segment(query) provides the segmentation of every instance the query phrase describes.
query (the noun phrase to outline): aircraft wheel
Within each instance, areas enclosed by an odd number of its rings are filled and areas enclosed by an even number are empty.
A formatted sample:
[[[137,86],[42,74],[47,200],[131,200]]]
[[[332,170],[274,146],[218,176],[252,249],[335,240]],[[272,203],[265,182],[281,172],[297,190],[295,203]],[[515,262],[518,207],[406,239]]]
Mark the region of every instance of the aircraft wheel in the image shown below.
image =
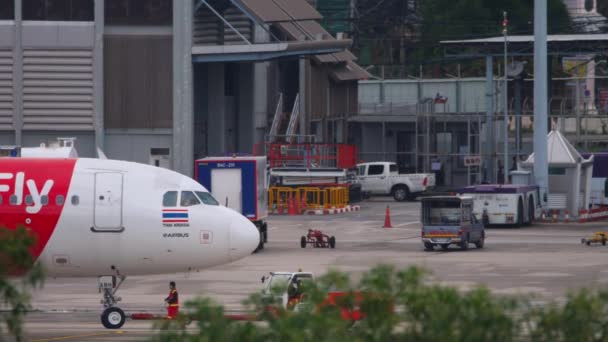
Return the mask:
[[[264,233],[260,232],[260,239],[258,245],[254,251],[252,252],[255,253],[259,252],[264,249],[264,241],[263,234]]]
[[[268,235],[267,228],[267,224],[265,221],[262,225],[263,238],[263,242],[266,243],[268,242]]]
[[[334,236],[331,236],[329,239],[329,245],[331,249],[335,248],[336,241]]]
[[[300,244],[301,248],[305,248],[307,243],[307,241],[306,237],[302,236],[300,242]]]
[[[120,329],[124,325],[126,318],[124,311],[117,307],[111,307],[104,310],[101,316],[101,321],[103,326],[108,329]]]
[[[441,244],[441,248],[444,250],[448,250],[449,248],[449,244]]]
[[[432,243],[426,242],[424,244],[425,247],[425,251],[433,251],[434,249],[434,245]]]

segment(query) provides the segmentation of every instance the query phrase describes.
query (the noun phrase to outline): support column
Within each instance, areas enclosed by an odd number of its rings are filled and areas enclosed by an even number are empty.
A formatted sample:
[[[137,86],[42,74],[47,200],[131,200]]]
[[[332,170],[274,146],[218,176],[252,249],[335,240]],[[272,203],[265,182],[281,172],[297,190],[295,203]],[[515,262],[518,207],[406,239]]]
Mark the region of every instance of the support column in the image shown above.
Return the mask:
[[[94,5],[94,26],[95,38],[93,54],[93,79],[94,81],[93,90],[95,139],[96,147],[104,151],[104,87],[103,48],[104,26],[105,25],[104,0],[95,0]]]
[[[460,113],[464,111],[461,104],[461,75],[460,64],[458,64],[457,76],[456,81],[456,110],[454,110],[458,113]]]
[[[524,79],[522,75],[520,75],[515,78],[514,106],[515,108],[515,115],[514,115],[516,127],[516,135],[515,139],[516,145],[516,150],[517,162],[521,161],[520,160],[520,156],[522,147],[522,103],[521,96],[523,85]]]
[[[484,174],[484,180],[490,183],[494,183],[496,181],[496,177],[494,167],[495,146],[494,125],[494,90],[492,56],[488,55],[486,58],[486,113],[485,136],[485,141],[483,155],[485,171]]]
[[[547,208],[548,186],[548,161],[547,156],[548,152],[547,139],[548,100],[547,81],[548,68],[547,67],[547,0],[534,0],[534,7],[534,100],[534,133],[533,137],[534,155],[534,175],[536,183],[540,189],[540,195],[543,208]]]
[[[23,57],[22,34],[22,0],[15,0],[14,8],[15,36],[13,50],[13,118],[15,134],[15,145],[21,146],[23,143],[22,135],[23,119]]]
[[[383,120],[381,123],[381,128],[382,150],[382,160],[386,160],[386,152],[387,154],[386,147],[386,139],[387,141],[386,132],[386,124]]]
[[[265,134],[269,128],[267,128],[269,111],[268,100],[268,62],[259,62],[254,64],[253,69],[253,84],[264,85],[262,86],[252,87],[253,95],[253,110],[255,130],[254,143],[259,143],[264,142]],[[254,27],[254,43],[265,43],[270,41],[269,32],[257,24]],[[276,103],[271,105],[276,107]]]
[[[193,11],[192,1],[189,0],[185,2],[179,1],[173,1],[173,152],[172,150],[173,169],[183,174],[191,176],[193,169],[193,102],[192,104],[193,94],[192,83],[193,83],[191,50],[192,46],[192,33]]]
[[[573,185],[573,201],[570,211],[574,216],[578,216],[578,212],[580,207],[580,203],[583,202],[580,197],[580,187],[582,174],[581,173],[581,160],[576,160],[577,163],[575,171],[575,178],[574,176],[575,181]]]
[[[593,168],[586,164],[585,173],[584,195],[584,200],[583,207],[582,209],[586,210],[590,209],[591,204],[590,199],[591,189],[592,173],[592,169]],[[578,212],[574,213],[578,216]],[[591,159],[592,163],[593,159]]]
[[[300,99],[299,106],[300,115],[299,120],[299,131],[298,129],[300,135],[306,135],[309,130],[307,126],[308,119],[307,106],[308,94],[306,90],[307,80],[306,78],[308,65],[308,59],[305,57],[301,57],[299,60],[299,95]]]

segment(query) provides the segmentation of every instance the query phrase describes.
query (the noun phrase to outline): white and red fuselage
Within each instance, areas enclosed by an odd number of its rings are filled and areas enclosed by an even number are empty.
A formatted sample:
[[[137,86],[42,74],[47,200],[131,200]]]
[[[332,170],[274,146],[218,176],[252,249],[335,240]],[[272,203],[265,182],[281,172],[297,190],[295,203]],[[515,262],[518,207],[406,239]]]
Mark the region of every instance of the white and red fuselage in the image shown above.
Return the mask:
[[[259,243],[259,232],[253,224],[239,213],[217,204],[204,187],[190,178],[169,170],[131,162],[82,158],[75,159],[0,158],[0,227],[12,229],[23,226],[35,235],[37,240],[32,252],[45,269],[48,276],[55,277],[66,276],[71,277],[109,275],[118,270],[123,274],[134,275],[169,273],[201,269],[229,262],[250,255]]]

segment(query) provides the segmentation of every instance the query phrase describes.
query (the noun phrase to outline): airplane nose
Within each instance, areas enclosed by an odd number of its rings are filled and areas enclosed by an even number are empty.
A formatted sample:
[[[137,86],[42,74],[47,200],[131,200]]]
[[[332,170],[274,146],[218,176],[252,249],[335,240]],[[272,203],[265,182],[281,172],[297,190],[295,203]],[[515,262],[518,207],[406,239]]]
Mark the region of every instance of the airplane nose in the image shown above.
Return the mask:
[[[260,239],[260,234],[257,228],[253,223],[243,216],[239,214],[238,216],[234,218],[230,226],[230,258],[234,261],[250,255],[258,246]]]

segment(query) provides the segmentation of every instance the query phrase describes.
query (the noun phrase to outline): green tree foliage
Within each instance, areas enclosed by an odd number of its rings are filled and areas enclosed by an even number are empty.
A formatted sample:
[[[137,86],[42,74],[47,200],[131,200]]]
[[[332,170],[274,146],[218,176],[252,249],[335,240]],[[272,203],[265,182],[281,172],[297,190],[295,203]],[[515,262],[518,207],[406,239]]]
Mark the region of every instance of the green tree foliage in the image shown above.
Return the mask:
[[[438,43],[443,40],[451,40],[479,38],[502,35],[502,26],[503,12],[507,10],[508,22],[508,35],[520,35],[533,34],[534,2],[527,0],[495,0],[491,1],[477,0],[425,0],[420,3],[420,12],[424,19],[421,30],[421,48],[416,50],[412,55],[412,62],[416,64],[424,63],[429,60],[436,60],[442,57],[443,51]],[[567,9],[562,0],[548,0],[548,30],[549,34],[571,33],[572,29]]]
[[[28,310],[30,301],[29,290],[42,284],[44,277],[42,269],[39,264],[35,264],[35,260],[30,253],[29,248],[33,246],[35,239],[25,228],[19,228],[15,230],[9,230],[4,228],[0,228],[0,296],[2,301],[3,307],[8,309],[8,313],[3,316],[9,334],[13,335],[17,341],[21,341],[23,337],[22,325],[24,316]],[[9,279],[12,275],[21,274],[20,280]],[[3,333],[0,325],[0,340],[2,340]]]
[[[502,20],[504,11],[508,11],[509,34],[532,34],[534,14],[533,1],[525,0],[496,0],[492,1],[476,0],[426,0],[420,2],[420,10],[424,20],[422,32],[424,38],[435,40],[477,38],[485,36],[494,36],[502,34]],[[548,0],[548,32],[552,34],[563,33],[569,33],[571,29],[570,19],[563,1],[559,0]]]
[[[161,323],[157,341],[280,341],[312,342],[339,341],[357,342],[370,341],[489,341],[495,342],[520,340],[539,341],[608,341],[608,291],[593,292],[585,290],[570,294],[564,304],[532,305],[528,298],[493,295],[488,289],[481,286],[465,292],[446,286],[429,284],[424,271],[415,267],[400,271],[388,266],[378,266],[362,276],[359,282],[354,286],[347,275],[337,272],[331,272],[305,287],[306,303],[294,311],[280,307],[280,289],[276,289],[275,296],[266,297],[259,294],[252,295],[246,302],[254,321],[235,321],[227,318],[222,307],[207,299],[198,300],[188,303],[186,307],[196,321],[196,329],[186,329],[185,319]],[[327,304],[326,299],[328,291],[340,291],[348,294],[337,301],[337,306]],[[363,311],[367,317],[357,322],[343,318],[344,312]]]
[[[470,39],[501,35],[503,12],[508,11],[509,34],[516,35],[532,34],[534,13],[533,5],[534,1],[526,0],[358,0],[353,25],[354,50],[362,64],[385,65],[406,65],[410,74],[417,75],[419,64],[436,64],[444,61],[443,50],[438,42],[446,40]],[[548,0],[548,32],[552,34],[561,33],[572,33],[571,22],[563,0]]]

